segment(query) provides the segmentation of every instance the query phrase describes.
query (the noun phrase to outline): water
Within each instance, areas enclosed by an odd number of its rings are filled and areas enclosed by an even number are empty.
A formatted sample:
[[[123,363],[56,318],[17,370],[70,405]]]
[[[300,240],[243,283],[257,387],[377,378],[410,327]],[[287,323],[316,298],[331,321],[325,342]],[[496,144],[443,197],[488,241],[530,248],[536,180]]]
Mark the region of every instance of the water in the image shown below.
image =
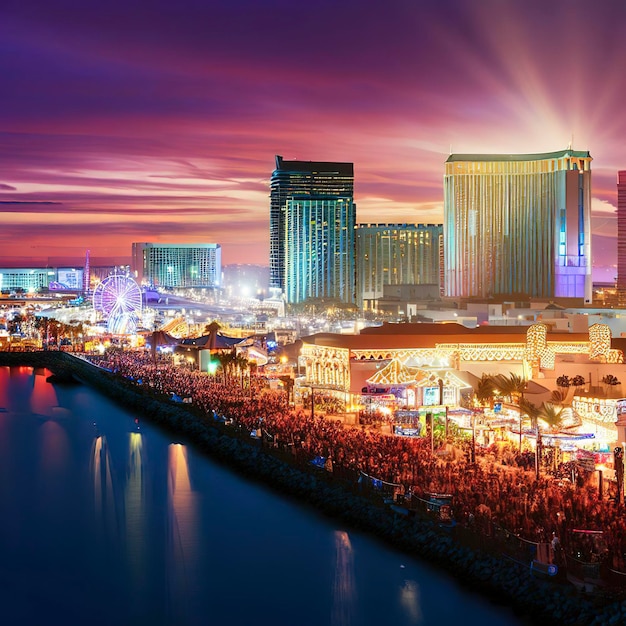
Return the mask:
[[[0,367],[0,620],[1,624],[133,625],[290,626],[396,626],[464,624],[507,625],[518,623],[510,611],[469,593],[437,571],[315,514],[291,501],[244,480],[132,416],[87,387],[57,387],[46,382],[47,371]]]

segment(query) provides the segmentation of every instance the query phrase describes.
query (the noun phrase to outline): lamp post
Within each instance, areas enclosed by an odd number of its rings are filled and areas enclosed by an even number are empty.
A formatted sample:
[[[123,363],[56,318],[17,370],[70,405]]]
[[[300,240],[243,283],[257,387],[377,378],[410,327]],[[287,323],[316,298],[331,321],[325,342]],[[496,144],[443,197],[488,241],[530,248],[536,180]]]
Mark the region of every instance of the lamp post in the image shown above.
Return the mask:
[[[439,378],[438,382],[439,390],[439,406],[444,406],[444,382],[442,378]],[[444,434],[446,445],[448,442],[448,407],[449,406],[445,405],[445,427]],[[434,428],[434,422],[433,425]]]
[[[473,411],[472,414],[471,420],[472,428],[472,434],[471,455],[471,463],[475,465],[475,423],[476,415]]]
[[[623,449],[620,445],[614,448],[614,465],[616,476],[616,488],[617,486],[616,503],[619,506],[622,502],[624,479]]]
[[[426,415],[427,424],[428,424],[430,429],[431,451],[431,455],[434,455],[434,416],[432,412],[428,412]]]
[[[536,426],[536,437],[535,460],[535,473],[536,479],[538,482],[540,475],[540,470],[541,448],[541,436],[538,423],[537,421]]]

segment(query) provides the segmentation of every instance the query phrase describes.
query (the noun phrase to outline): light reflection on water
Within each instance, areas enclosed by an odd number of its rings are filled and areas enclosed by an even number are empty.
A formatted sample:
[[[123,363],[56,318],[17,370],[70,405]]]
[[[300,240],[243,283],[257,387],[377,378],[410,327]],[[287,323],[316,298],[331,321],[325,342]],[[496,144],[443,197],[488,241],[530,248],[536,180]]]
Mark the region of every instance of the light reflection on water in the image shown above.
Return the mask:
[[[420,604],[420,588],[418,583],[413,580],[405,580],[400,590],[400,602],[406,613],[411,624],[421,624],[423,620]]]
[[[7,409],[8,405],[8,395],[10,375],[10,368],[5,366],[0,366],[0,410],[3,411]]]
[[[145,539],[145,494],[143,478],[143,462],[142,458],[143,446],[143,435],[138,432],[129,432],[128,437],[128,461],[124,494],[125,516],[125,535],[131,580],[134,587],[141,588],[145,577],[146,544]]]
[[[47,378],[50,374],[49,370],[37,369],[33,378],[33,386],[32,393],[30,397],[30,408],[33,413],[39,414],[45,416],[52,416],[53,408],[58,405],[57,394],[54,385],[47,382]]]
[[[354,557],[352,547],[348,533],[344,531],[335,531],[336,559],[336,566],[333,599],[332,626],[350,626],[353,622],[353,615],[356,598],[356,589],[354,577]]]
[[[166,435],[144,424],[138,429],[133,417],[84,386],[54,387],[28,369],[0,369],[0,399],[4,398],[8,411],[0,414],[0,598],[3,609],[2,624],[139,624],[155,626],[244,626],[267,623],[277,626],[421,626],[457,624],[461,613],[465,624],[516,625],[513,615],[460,590],[455,583],[424,565],[382,547],[369,538],[337,527],[299,506],[237,476],[197,454],[191,447],[170,442]]]
[[[200,551],[197,534],[198,526],[196,496],[192,490],[185,446],[177,443],[169,445],[168,466],[168,520],[169,528],[168,539],[168,566],[171,590],[169,600],[170,614],[176,623],[183,623],[188,619],[191,609],[193,590],[197,572],[197,556]]]
[[[118,517],[117,502],[115,497],[110,455],[107,439],[104,435],[98,435],[93,441],[90,467],[93,487],[94,518],[97,530],[102,541],[109,542],[118,540],[117,523]]]

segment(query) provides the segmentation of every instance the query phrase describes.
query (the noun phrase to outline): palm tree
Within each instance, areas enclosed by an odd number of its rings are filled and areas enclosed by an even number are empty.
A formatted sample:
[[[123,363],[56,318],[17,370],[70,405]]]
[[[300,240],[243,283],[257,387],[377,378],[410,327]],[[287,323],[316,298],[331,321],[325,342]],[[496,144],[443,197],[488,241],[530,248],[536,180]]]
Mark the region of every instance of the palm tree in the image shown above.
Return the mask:
[[[493,400],[493,394],[495,389],[494,378],[492,375],[483,374],[479,380],[474,391],[474,397],[482,406]]]
[[[279,380],[281,381],[286,392],[287,400],[287,404],[289,405],[292,396],[292,392],[294,385],[294,381],[292,377],[288,376],[279,376]]]
[[[241,384],[242,390],[244,387],[244,377],[245,371],[249,369],[249,361],[244,355],[240,353],[236,353],[232,361],[233,367],[240,373],[241,377]]]
[[[71,336],[73,349],[76,349],[76,337],[78,336],[81,340],[80,344],[82,345],[82,340],[85,328],[84,329],[84,324],[81,320],[75,319],[69,320],[69,328]]]
[[[35,316],[33,322],[33,326],[38,332],[41,339],[42,344],[47,348],[46,342],[47,340],[47,330],[49,321],[48,317],[40,316]]]
[[[555,389],[551,393],[550,401],[555,404],[563,404],[567,398],[568,392],[561,389]]]
[[[558,407],[551,403],[544,403],[542,405],[539,417],[542,421],[546,423],[551,433],[555,434],[561,431],[563,419],[563,407]],[[553,454],[553,469],[556,469],[556,454]],[[554,445],[556,451],[556,444],[555,446]]]
[[[521,398],[522,398],[527,386],[527,379],[512,372],[508,377],[501,375],[494,379],[494,384],[497,390],[504,396],[509,397],[510,401],[518,405]]]
[[[520,437],[521,439],[522,418],[522,414],[525,414],[529,419],[531,423],[531,427],[535,430],[536,436],[535,461],[535,474],[537,479],[539,478],[541,453],[541,435],[538,421],[544,407],[537,407],[534,403],[524,398],[520,398]]]
[[[494,382],[496,387],[502,395],[508,397],[513,404],[517,404],[519,406],[524,399],[524,392],[527,386],[527,380],[523,377],[513,373],[512,373],[507,377],[502,375],[497,377]],[[519,427],[520,425],[519,440],[519,447],[520,453],[522,446],[522,411],[520,408]]]
[[[555,404],[543,402],[539,417],[547,424],[551,432],[555,434],[555,433],[559,432],[562,426],[562,419],[563,407],[557,407]]]
[[[539,408],[525,398],[520,401],[520,409],[529,419],[531,423],[531,427],[535,430],[536,436],[536,450],[535,461],[536,477],[539,478],[539,474],[542,442],[541,437],[540,421],[546,423],[550,432],[556,434],[561,429],[562,423],[562,419],[563,407],[558,407],[551,403],[544,402]],[[553,462],[556,466],[556,456],[553,454]]]
[[[611,374],[607,374],[600,380],[603,385],[605,394],[609,397],[612,393],[612,390],[621,384],[617,377]]]
[[[220,352],[213,355],[219,363],[218,368],[222,370],[224,383],[230,376],[230,372],[234,358],[233,352]]]

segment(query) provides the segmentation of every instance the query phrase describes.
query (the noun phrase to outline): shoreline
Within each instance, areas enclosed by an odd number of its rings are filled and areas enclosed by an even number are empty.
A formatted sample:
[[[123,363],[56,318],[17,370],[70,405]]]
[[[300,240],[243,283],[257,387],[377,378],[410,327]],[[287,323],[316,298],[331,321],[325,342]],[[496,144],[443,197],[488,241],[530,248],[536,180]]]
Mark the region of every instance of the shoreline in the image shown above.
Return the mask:
[[[0,366],[24,366],[47,369],[53,373],[52,383],[61,384],[79,381],[92,387],[117,403],[177,437],[183,437],[202,452],[240,474],[305,504],[315,512],[340,521],[355,529],[369,534],[411,557],[417,558],[449,574],[471,591],[477,592],[495,604],[512,609],[530,624],[597,625],[626,622],[626,603],[580,593],[571,584],[540,580],[532,576],[529,568],[481,550],[471,549],[456,541],[449,532],[439,527],[433,520],[404,516],[354,491],[323,471],[300,468],[262,448],[259,443],[240,436],[233,428],[207,419],[190,405],[172,403],[143,392],[134,385],[68,353],[52,351],[48,352],[0,352]]]

